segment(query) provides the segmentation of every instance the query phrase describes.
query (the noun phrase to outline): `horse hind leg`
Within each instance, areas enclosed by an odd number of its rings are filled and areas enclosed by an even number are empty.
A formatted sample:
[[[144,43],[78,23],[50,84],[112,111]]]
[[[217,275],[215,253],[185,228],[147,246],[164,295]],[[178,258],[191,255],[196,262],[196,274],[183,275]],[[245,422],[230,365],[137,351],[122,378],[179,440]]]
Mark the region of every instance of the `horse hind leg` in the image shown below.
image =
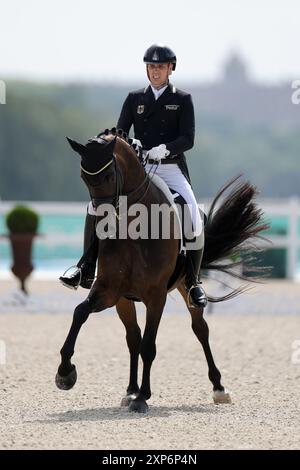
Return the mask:
[[[188,309],[191,315],[192,321],[192,328],[196,336],[202,345],[207,362],[208,366],[208,374],[209,378],[213,385],[213,397],[214,403],[218,404],[223,403],[231,403],[231,399],[230,395],[224,388],[221,383],[221,374],[215,364],[212,353],[210,348],[209,339],[209,329],[207,324],[203,316],[203,308],[190,308],[189,306],[188,297],[183,283],[179,285],[178,289],[184,299]]]
[[[140,390],[135,399],[132,400],[129,406],[129,411],[133,412],[144,413],[148,412],[148,406],[146,401],[151,397],[150,376],[151,367],[156,355],[156,337],[162,313],[166,302],[167,290],[165,289],[159,292],[157,287],[149,292],[149,301],[145,302],[147,307],[145,328],[141,344],[141,355],[143,362],[143,375]]]
[[[116,305],[116,308],[119,316],[126,329],[126,339],[130,355],[130,369],[129,384],[126,393],[121,402],[121,406],[129,406],[132,400],[136,397],[139,392],[139,388],[137,380],[138,378],[138,363],[141,341],[141,331],[137,322],[135,305],[133,301],[123,298],[121,298]]]

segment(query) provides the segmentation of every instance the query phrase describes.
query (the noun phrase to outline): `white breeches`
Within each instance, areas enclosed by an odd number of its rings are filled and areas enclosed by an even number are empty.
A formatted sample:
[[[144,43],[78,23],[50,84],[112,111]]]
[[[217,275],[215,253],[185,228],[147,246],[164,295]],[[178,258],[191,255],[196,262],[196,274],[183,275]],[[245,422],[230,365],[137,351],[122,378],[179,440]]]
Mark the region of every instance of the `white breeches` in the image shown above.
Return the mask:
[[[176,192],[183,197],[186,202],[188,206],[192,221],[193,227],[193,232],[195,236],[199,236],[203,230],[203,223],[199,211],[198,205],[191,186],[181,171],[177,164],[158,164],[158,168],[156,164],[146,164],[145,170],[148,172],[150,171],[149,175],[150,177],[152,172],[153,172],[164,180],[168,187]]]

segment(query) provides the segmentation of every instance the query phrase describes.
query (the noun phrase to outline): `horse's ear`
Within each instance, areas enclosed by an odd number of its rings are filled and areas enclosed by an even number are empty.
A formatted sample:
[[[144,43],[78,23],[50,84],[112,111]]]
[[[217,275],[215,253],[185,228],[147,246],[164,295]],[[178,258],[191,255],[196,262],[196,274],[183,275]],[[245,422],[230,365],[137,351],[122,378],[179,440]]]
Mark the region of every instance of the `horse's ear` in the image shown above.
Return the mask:
[[[67,137],[66,138],[73,150],[81,155],[85,154],[87,149],[86,148],[85,146]]]

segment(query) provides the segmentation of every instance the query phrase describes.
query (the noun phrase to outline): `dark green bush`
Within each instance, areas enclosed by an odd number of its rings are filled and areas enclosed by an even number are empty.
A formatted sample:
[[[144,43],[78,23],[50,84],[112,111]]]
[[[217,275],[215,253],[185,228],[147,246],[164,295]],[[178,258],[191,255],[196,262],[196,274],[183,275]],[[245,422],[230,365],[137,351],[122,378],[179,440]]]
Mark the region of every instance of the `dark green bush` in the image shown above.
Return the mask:
[[[21,205],[16,205],[6,216],[6,224],[10,233],[36,233],[38,228],[39,221],[39,217],[37,213],[33,210],[25,206]]]

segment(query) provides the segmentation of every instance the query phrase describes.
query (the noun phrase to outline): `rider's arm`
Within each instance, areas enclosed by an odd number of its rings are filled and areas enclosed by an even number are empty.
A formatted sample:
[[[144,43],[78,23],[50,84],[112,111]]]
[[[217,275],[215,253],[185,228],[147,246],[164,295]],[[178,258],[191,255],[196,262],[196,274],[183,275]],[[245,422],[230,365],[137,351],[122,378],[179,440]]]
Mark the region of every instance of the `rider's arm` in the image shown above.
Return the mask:
[[[133,123],[133,116],[131,103],[130,94],[129,94],[126,99],[123,105],[120,116],[117,123],[117,128],[122,130],[129,134],[129,131]]]
[[[195,128],[195,121],[194,108],[191,95],[185,95],[183,99],[181,115],[180,116],[178,137],[173,141],[166,143],[166,147],[170,152],[170,156],[167,158],[171,158],[188,150],[192,148],[194,144]]]

